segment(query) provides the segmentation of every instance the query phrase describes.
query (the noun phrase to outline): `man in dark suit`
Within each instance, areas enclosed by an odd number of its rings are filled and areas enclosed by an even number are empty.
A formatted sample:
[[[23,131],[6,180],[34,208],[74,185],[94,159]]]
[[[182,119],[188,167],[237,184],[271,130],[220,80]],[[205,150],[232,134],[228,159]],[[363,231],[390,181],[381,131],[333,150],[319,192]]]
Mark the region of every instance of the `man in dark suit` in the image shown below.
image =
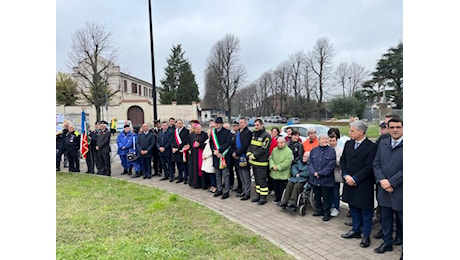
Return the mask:
[[[100,175],[104,175],[111,176],[110,151],[111,153],[110,144],[110,137],[111,135],[109,130],[108,129],[108,122],[107,122],[103,120],[100,125],[101,130],[99,135],[97,139],[96,149],[98,156],[99,169],[98,174]]]
[[[402,245],[403,227],[402,221],[403,217],[403,121],[399,118],[393,118],[388,121],[389,134],[391,138],[386,138],[380,141],[373,163],[378,192],[377,193],[377,198],[381,211],[381,220],[384,242],[378,247],[373,250],[377,253],[382,253],[393,250],[393,245]],[[394,215],[396,215],[396,237],[393,241],[393,225]]]
[[[365,248],[370,246],[370,235],[372,228],[372,220],[374,205],[374,188],[375,180],[373,172],[373,161],[376,151],[376,145],[366,137],[367,125],[361,121],[355,121],[350,124],[349,136],[352,139],[346,142],[340,162],[340,166],[344,180],[342,200],[348,204],[351,212],[353,225],[351,230],[345,234],[340,235],[344,238],[361,238],[361,232],[363,236],[360,246]]]
[[[187,166],[187,152],[189,148],[190,148],[188,144],[189,140],[189,131],[185,128],[181,119],[178,119],[175,124],[175,129],[172,133],[171,143],[172,151],[172,168],[170,174],[174,177],[175,165],[176,163],[179,172],[178,175],[178,179],[176,183],[184,182],[186,185],[188,182],[188,176],[184,176],[186,172],[185,169]]]
[[[215,170],[216,177],[217,191],[214,195],[215,198],[222,195],[222,199],[227,199],[229,196],[230,183],[229,180],[229,167],[227,163],[230,160],[232,160],[231,154],[229,152],[232,142],[232,136],[231,131],[223,127],[223,122],[222,117],[217,117],[215,121],[216,127],[212,130],[210,138],[210,147],[213,154],[213,166]]]
[[[158,132],[158,138],[157,136],[156,146],[159,152],[160,161],[164,172],[164,177],[159,180],[165,180],[169,179],[171,183],[174,179],[174,169],[171,162],[171,141],[173,132],[168,130],[168,125],[166,121],[161,124],[162,130]]]
[[[156,143],[155,135],[150,131],[147,123],[144,123],[136,141],[136,149],[139,155],[138,159],[141,169],[144,175],[142,179],[151,179],[152,175],[151,169],[151,165],[153,153],[153,149]]]
[[[249,166],[248,160],[246,154],[252,138],[252,132],[247,128],[248,124],[246,118],[241,118],[239,121],[239,129],[236,133],[235,138],[235,152],[231,155],[235,160],[235,165],[238,170],[239,176],[241,180],[241,194],[236,196],[241,196],[241,200],[247,200],[250,198],[251,186],[251,182]]]
[[[156,143],[153,148],[152,156],[153,160],[153,166],[154,174],[151,176],[161,176],[162,168],[160,161],[160,155],[156,145]],[[154,127],[151,129],[150,130],[154,135],[155,136],[155,140],[157,140],[158,136],[158,134],[161,130],[161,125],[160,120],[155,120],[154,123]]]

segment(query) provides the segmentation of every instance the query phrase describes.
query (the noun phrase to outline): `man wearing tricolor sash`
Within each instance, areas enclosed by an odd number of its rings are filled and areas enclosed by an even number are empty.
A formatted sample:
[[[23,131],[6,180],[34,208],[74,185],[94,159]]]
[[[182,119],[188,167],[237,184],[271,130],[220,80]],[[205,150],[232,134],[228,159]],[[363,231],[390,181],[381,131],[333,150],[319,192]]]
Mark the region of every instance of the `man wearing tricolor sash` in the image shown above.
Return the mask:
[[[189,131],[185,128],[181,119],[177,119],[175,126],[176,128],[174,134],[171,140],[172,154],[172,173],[174,173],[175,165],[177,165],[178,173],[178,180],[175,182],[178,183],[184,182],[187,183],[188,181],[188,176],[184,173],[186,173],[185,169],[187,166],[187,152],[189,148]]]
[[[210,146],[213,153],[213,166],[215,169],[216,177],[217,191],[214,195],[215,198],[222,195],[222,199],[225,199],[229,197],[229,189],[230,185],[229,178],[229,170],[227,166],[227,161],[232,160],[231,153],[228,152],[232,143],[232,136],[231,132],[227,129],[223,128],[223,121],[221,117],[217,117],[215,121],[216,127],[212,130],[210,140],[211,145]]]

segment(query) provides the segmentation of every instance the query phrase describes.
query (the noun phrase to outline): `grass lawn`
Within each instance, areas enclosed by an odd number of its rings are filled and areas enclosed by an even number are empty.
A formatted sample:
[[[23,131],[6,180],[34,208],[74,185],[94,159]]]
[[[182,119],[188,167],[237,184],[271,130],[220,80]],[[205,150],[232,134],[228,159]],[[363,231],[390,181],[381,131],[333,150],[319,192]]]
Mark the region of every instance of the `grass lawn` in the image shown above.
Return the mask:
[[[175,194],[113,178],[103,178],[91,175],[56,172],[56,259],[294,259],[281,249],[262,237],[199,204],[185,199]]]

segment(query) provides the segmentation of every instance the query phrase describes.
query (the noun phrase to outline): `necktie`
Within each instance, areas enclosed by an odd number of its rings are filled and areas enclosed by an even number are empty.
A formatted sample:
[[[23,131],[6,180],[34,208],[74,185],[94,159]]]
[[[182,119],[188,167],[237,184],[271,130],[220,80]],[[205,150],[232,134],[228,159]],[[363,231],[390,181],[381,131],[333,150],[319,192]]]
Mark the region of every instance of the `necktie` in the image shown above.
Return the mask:
[[[359,147],[360,143],[359,142],[355,142],[354,148],[355,150]]]
[[[394,140],[392,140],[392,148],[395,148],[398,144],[398,142]]]

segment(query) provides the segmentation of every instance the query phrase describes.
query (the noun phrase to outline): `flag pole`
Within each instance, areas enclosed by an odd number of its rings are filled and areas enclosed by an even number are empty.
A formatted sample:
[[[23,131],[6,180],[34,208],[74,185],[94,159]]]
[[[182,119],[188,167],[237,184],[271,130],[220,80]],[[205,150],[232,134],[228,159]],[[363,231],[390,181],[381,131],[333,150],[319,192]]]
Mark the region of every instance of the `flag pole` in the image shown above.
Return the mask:
[[[149,14],[150,34],[150,39],[151,57],[152,77],[152,87],[153,107],[153,113],[154,121],[158,120],[157,119],[157,102],[156,93],[155,74],[154,54],[153,38],[153,34],[152,17],[151,4],[151,0],[149,0]]]

